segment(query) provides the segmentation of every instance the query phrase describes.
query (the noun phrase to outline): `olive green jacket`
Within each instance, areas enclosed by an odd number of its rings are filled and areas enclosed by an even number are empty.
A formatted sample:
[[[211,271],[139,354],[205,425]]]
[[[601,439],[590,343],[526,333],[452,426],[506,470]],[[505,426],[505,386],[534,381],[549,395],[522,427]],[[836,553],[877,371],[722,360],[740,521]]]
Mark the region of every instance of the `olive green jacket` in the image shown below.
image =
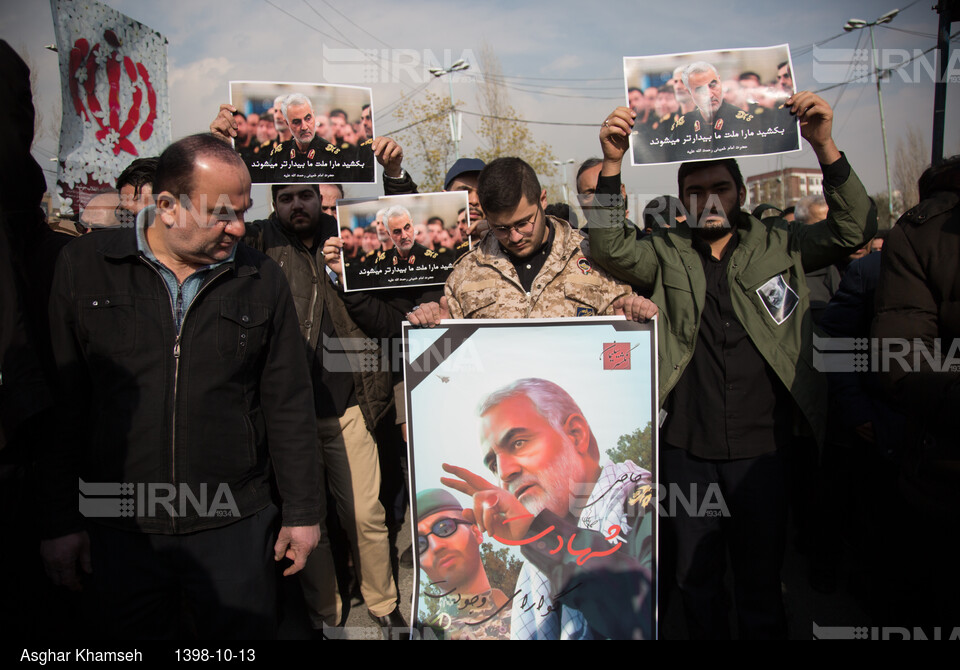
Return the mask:
[[[870,202],[863,186],[853,171],[840,187],[824,189],[830,212],[827,219],[809,226],[776,218],[761,221],[743,211],[739,244],[733,251],[726,269],[734,312],[758,350],[790,392],[818,441],[823,444],[826,421],[826,379],[812,367],[813,324],[804,274],[841,261],[876,234],[876,217],[868,217]],[[623,205],[614,202],[588,212],[591,251],[596,262],[613,274],[644,291],[659,308],[658,327],[659,393],[661,406],[680,378],[693,355],[706,293],[706,280],[700,256],[692,246],[692,232],[689,227],[663,228],[638,241],[634,230],[623,225]],[[757,290],[779,275],[800,299],[792,313],[778,326]]]

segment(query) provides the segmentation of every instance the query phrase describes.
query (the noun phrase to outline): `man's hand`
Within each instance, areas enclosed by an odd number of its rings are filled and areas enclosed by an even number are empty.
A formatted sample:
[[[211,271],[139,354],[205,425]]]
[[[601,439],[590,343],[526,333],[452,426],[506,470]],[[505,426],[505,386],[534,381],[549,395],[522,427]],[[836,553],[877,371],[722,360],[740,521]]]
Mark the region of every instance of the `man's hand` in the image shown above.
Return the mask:
[[[444,463],[442,469],[460,479],[441,477],[441,484],[473,497],[474,505],[472,510],[464,509],[463,514],[466,520],[476,523],[479,528],[490,536],[514,541],[523,540],[533,522],[534,517],[513,494],[505,489],[495,486],[482,477],[466,469]]]
[[[623,157],[629,147],[629,140],[636,114],[633,110],[627,107],[618,107],[604,120],[599,136],[603,159],[603,166],[600,171],[602,176],[612,176],[619,173]]]
[[[478,240],[482,238],[489,229],[489,224],[485,218],[475,220],[471,219],[467,231],[468,236],[474,238],[474,246]]]
[[[341,238],[337,237],[329,237],[325,242],[322,250],[325,264],[337,274],[341,285],[344,285],[343,276],[343,271],[341,261],[341,251],[343,243]]]
[[[644,322],[649,320],[658,313],[658,308],[653,302],[645,298],[632,293],[631,295],[618,298],[614,301],[612,305],[615,315],[623,315],[629,320],[640,322]]]
[[[285,557],[293,561],[293,565],[289,567],[283,572],[283,576],[289,576],[298,572],[303,568],[309,555],[317,545],[320,539],[320,528],[318,523],[312,526],[282,526],[274,548],[275,554],[275,561],[279,561]]]
[[[417,327],[434,327],[440,324],[440,320],[449,319],[450,315],[447,298],[444,295],[439,302],[428,302],[414,307],[412,311],[406,314],[408,322]]]
[[[63,586],[72,591],[79,591],[83,589],[76,566],[78,562],[85,574],[92,574],[89,534],[84,531],[41,542],[40,547],[41,556],[47,575],[56,586]]]
[[[802,91],[788,98],[785,103],[800,122],[800,134],[811,145],[820,163],[826,165],[833,163],[841,157],[832,137],[832,129],[833,111],[827,102],[815,94],[808,91]]]
[[[387,177],[396,178],[400,177],[402,173],[402,167],[403,151],[401,146],[395,141],[388,137],[376,137],[371,144],[376,160],[384,167],[384,173]]]
[[[238,126],[233,115],[237,110],[233,105],[221,103],[217,117],[211,122],[209,129],[212,134],[222,140],[229,143],[237,136],[237,132]]]

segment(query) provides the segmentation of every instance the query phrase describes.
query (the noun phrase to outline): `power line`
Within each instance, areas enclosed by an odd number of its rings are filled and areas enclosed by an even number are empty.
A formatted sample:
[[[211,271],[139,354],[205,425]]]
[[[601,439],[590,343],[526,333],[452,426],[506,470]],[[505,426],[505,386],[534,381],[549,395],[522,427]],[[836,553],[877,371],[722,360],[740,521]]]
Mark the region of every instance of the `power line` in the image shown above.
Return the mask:
[[[290,17],[299,23],[322,35],[327,38],[346,46],[354,46],[349,43],[335,37],[304,21],[299,17],[289,12],[283,8],[275,4],[269,0],[262,0],[266,3]]]
[[[812,92],[817,93],[821,93],[841,86],[845,86],[848,84],[869,77],[874,76],[878,73],[873,71],[846,81],[831,85]],[[901,69],[921,56],[925,55],[936,49],[937,49],[937,44],[929,48],[898,65],[885,71],[887,74]],[[950,36],[950,41],[954,41],[958,35],[960,35],[959,31]]]
[[[479,81],[490,81],[507,86],[511,85],[528,87],[532,89],[573,89],[583,91],[616,90],[623,91],[623,78],[616,79],[620,85],[603,85],[595,87],[584,86],[580,84],[572,85],[550,84],[525,83],[511,84],[510,79],[500,76],[487,74],[481,72],[477,73],[467,73]]]
[[[599,127],[600,123],[581,123],[565,122],[537,121],[524,119],[503,117],[462,110],[458,110],[465,114],[474,116],[499,120],[540,125],[563,126],[588,127]]]
[[[563,126],[584,127],[599,127],[599,123],[584,123],[541,121],[525,119],[504,117],[476,112],[460,109],[454,110],[466,115],[497,120],[538,125]],[[449,110],[436,113],[407,125],[384,133],[384,135],[390,136],[402,131],[431,120],[448,114]]]
[[[926,33],[904,29],[899,28],[886,24],[879,24],[878,27],[885,29],[907,34],[928,38],[936,39],[937,35],[936,34]]]
[[[502,82],[497,82],[497,84],[506,88],[526,93],[531,93],[553,97],[578,99],[599,100],[609,100],[620,99],[622,96],[598,96],[552,93],[544,90],[530,89]]]
[[[326,0],[322,0],[322,2],[346,20],[352,25],[384,46],[389,48],[393,48],[391,46],[365,29],[361,26],[357,24],[339,10],[336,7]]]
[[[847,90],[847,86],[845,84],[841,89],[833,103],[832,108],[836,109],[841,99]],[[865,31],[861,31],[858,35],[857,42],[855,46],[854,52],[859,49],[862,41],[864,40],[866,33]],[[846,73],[843,79],[848,80],[852,73],[854,65],[853,59],[851,59]]]

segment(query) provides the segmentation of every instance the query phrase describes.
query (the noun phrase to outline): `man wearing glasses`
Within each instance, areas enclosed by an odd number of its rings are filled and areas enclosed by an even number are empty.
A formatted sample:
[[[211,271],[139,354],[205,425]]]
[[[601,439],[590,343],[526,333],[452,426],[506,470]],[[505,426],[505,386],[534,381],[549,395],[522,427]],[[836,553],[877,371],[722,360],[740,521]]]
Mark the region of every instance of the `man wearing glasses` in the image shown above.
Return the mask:
[[[436,613],[424,623],[442,634],[445,639],[510,639],[511,608],[509,599],[502,590],[491,585],[481,559],[480,548],[484,538],[478,527],[464,518],[462,506],[453,495],[442,489],[427,489],[417,493],[417,544],[420,566],[429,581],[424,590],[428,593],[442,593]],[[432,600],[428,594],[425,602]]]
[[[583,239],[567,222],[544,214],[547,198],[532,167],[519,158],[505,157],[493,161],[481,172],[478,182],[478,196],[490,231],[471,252],[458,261],[445,286],[445,298],[439,303],[426,303],[407,315],[411,323],[420,326],[435,326],[442,318],[547,318],[623,314],[632,319],[649,318],[657,312],[654,304],[633,294],[629,286],[611,277],[591,262]]]

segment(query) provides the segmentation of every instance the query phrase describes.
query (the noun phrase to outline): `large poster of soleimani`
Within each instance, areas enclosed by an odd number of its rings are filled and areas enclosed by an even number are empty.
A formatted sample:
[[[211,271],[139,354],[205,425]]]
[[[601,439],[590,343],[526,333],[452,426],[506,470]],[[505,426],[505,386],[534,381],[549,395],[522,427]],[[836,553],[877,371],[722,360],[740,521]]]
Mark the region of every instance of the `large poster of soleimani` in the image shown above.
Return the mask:
[[[656,324],[597,317],[580,319],[443,321],[437,328],[405,330],[405,375],[417,570],[413,617],[423,637],[447,639],[652,639],[656,637],[657,472]]]

